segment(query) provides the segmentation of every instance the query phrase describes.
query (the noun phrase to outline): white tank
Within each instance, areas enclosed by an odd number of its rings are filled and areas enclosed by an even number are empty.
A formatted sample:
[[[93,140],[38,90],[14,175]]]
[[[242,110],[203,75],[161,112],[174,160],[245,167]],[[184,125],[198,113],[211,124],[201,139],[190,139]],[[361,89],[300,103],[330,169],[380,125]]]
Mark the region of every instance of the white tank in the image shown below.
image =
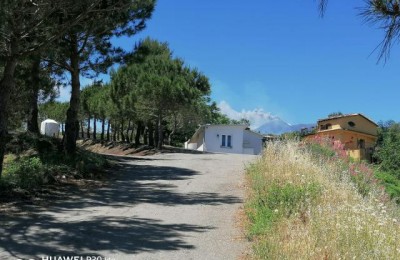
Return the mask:
[[[41,134],[44,135],[52,137],[57,137],[59,136],[59,132],[60,124],[54,120],[50,119],[47,119],[41,123]]]

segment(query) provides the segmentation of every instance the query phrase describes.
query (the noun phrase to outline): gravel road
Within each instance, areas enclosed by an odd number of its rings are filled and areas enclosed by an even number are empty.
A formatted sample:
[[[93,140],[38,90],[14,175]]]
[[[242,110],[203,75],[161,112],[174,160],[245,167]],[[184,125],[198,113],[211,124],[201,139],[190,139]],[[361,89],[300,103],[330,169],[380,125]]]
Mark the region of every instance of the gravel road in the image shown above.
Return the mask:
[[[93,189],[81,190],[71,189],[65,197],[46,204],[36,203],[23,206],[23,210],[0,215],[0,259],[49,259],[61,256],[83,256],[85,260],[89,256],[97,256],[101,259],[236,259],[246,250],[246,244],[238,227],[235,218],[239,208],[242,204],[244,192],[243,188],[244,168],[256,156],[217,154],[190,154],[174,153],[132,158],[120,159],[122,165],[113,179],[103,186]]]

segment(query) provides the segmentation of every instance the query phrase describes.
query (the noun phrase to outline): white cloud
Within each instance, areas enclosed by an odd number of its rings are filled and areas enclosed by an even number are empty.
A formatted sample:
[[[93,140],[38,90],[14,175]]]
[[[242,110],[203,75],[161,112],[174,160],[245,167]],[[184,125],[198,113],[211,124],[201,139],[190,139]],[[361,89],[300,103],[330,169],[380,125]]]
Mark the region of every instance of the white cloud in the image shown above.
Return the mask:
[[[251,124],[251,129],[255,129],[264,124],[272,120],[278,119],[280,117],[270,114],[272,113],[266,112],[261,108],[256,108],[252,110],[247,110],[237,111],[231,107],[229,103],[224,100],[222,100],[218,105],[218,106],[222,113],[226,115],[230,118],[232,119],[239,120],[243,118],[249,120]]]

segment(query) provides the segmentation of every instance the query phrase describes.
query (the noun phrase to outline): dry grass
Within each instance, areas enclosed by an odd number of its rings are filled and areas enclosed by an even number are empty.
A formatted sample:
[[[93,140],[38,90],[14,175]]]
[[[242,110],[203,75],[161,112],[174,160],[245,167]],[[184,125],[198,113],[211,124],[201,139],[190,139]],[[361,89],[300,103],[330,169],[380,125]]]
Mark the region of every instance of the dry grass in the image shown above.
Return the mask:
[[[247,212],[251,223],[249,227],[249,236],[254,242],[254,257],[262,259],[399,259],[400,253],[400,230],[399,207],[387,200],[386,196],[378,185],[372,185],[369,194],[363,197],[359,192],[343,162],[338,157],[328,161],[322,157],[318,159],[306,148],[297,142],[281,142],[268,145],[262,158],[248,170],[252,189],[247,206]],[[306,187],[318,187],[312,189]]]

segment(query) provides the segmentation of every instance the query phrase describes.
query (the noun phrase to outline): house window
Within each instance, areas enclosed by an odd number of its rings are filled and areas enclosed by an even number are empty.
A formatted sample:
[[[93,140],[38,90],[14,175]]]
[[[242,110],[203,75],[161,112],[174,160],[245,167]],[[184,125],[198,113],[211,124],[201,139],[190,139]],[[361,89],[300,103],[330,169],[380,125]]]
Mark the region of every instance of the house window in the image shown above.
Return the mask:
[[[360,149],[364,149],[365,147],[365,140],[364,139],[360,139],[359,141],[358,139],[358,145]]]
[[[222,135],[221,147],[230,147],[231,149],[232,145],[232,139],[231,135]]]
[[[329,122],[328,124],[322,125],[320,125],[320,130],[325,130],[332,129],[332,126]]]
[[[350,127],[355,127],[355,123],[353,121],[349,121],[348,124]]]

